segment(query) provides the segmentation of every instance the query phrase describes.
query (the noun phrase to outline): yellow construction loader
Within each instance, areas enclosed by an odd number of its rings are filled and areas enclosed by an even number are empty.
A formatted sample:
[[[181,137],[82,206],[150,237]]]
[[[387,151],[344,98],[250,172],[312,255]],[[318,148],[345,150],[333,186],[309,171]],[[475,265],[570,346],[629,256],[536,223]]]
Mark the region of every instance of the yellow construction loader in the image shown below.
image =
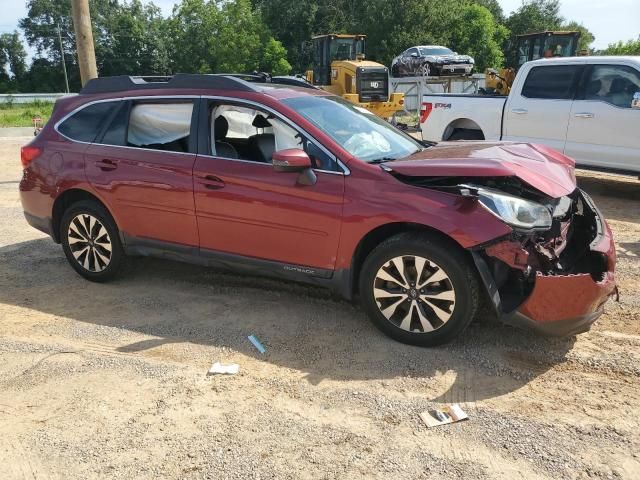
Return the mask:
[[[396,112],[404,109],[404,93],[389,93],[390,82],[388,68],[376,62],[365,60],[366,35],[329,34],[312,37],[313,56],[314,60],[313,69],[306,72],[306,78],[310,83],[339,96],[383,118],[389,118]]]
[[[575,56],[580,35],[580,31],[546,31],[515,36],[516,45],[515,52],[516,58],[508,59],[515,62],[516,67],[503,68],[499,71],[488,67],[485,72],[485,86],[481,93],[496,95],[508,95],[517,71],[525,62],[541,58],[564,57]]]

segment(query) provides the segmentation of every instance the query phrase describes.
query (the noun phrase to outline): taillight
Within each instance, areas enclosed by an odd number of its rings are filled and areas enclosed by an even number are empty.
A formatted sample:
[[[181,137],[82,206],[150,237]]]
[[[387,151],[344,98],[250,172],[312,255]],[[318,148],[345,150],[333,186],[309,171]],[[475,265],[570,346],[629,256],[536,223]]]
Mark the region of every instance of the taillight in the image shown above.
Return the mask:
[[[420,113],[420,123],[425,123],[432,110],[433,106],[433,104],[428,102],[424,102],[421,104]]]
[[[21,162],[24,169],[36,158],[42,153],[42,149],[37,147],[31,146],[23,146],[21,149]]]

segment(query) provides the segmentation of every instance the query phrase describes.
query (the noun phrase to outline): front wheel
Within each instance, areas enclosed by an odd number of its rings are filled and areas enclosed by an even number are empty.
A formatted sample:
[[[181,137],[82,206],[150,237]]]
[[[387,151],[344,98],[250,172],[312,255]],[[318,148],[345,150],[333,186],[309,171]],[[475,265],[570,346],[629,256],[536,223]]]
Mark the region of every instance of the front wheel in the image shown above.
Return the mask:
[[[479,303],[479,285],[475,271],[461,249],[439,238],[428,235],[403,234],[388,239],[373,250],[364,262],[360,277],[360,294],[365,311],[376,326],[387,335],[400,342],[420,346],[435,346],[448,342],[463,332],[475,316]]]

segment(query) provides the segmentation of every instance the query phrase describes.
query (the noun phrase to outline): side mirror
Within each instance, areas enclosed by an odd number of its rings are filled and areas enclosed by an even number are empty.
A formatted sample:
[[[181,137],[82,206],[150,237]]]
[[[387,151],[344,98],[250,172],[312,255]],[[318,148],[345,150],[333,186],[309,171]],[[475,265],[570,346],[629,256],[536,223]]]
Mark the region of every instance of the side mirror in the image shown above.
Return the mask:
[[[301,185],[314,185],[317,181],[317,177],[312,167],[312,163],[310,158],[304,150],[297,148],[292,148],[274,152],[272,156],[272,164],[275,171],[280,172],[292,172],[299,173],[297,183]]]
[[[410,55],[410,56],[415,58],[419,56],[418,53],[414,52],[413,51]]]
[[[272,156],[272,162],[274,170],[281,172],[300,172],[307,169],[312,168],[311,160],[304,150],[297,148],[291,148],[274,152]]]

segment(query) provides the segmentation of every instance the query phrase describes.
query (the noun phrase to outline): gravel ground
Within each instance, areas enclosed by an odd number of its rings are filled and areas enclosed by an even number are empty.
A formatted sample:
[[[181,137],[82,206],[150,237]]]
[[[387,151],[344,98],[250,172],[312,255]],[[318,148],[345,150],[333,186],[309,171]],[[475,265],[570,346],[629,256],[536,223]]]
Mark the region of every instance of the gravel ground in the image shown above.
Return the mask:
[[[136,260],[129,276],[101,286],[83,281],[67,265],[60,247],[24,223],[18,197],[19,146],[30,138],[0,138],[0,479],[174,478],[179,479],[433,478],[438,479],[635,479],[640,476],[640,183],[636,179],[580,173],[580,183],[594,198],[614,229],[618,244],[620,303],[612,303],[591,332],[573,338],[548,339],[486,321],[472,325],[462,338],[442,348],[424,349],[395,343],[373,328],[359,309],[316,288],[221,273],[193,266],[149,259]],[[428,430],[420,421],[418,412],[447,402],[459,402],[470,415],[468,422]],[[238,362],[242,370],[234,377],[206,377],[206,372],[213,361]],[[245,338],[255,333],[268,348],[261,356]]]

